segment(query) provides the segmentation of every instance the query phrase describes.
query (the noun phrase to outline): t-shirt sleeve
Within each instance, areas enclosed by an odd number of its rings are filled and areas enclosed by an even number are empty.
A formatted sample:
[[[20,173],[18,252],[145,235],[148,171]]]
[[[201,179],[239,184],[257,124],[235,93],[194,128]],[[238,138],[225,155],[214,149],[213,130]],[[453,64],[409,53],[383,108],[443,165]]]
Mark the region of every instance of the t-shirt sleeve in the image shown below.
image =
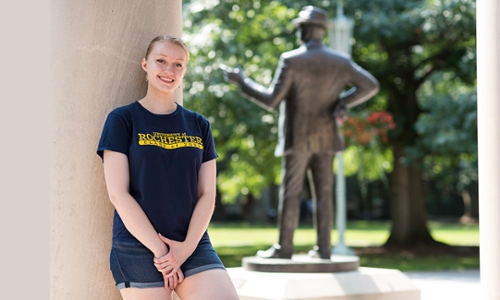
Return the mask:
[[[210,124],[208,120],[207,119],[203,119],[203,141],[204,145],[203,150],[203,154],[202,163],[215,159],[219,157],[217,153],[216,153],[214,141]]]
[[[97,154],[103,159],[104,150],[109,150],[119,152],[128,155],[130,135],[131,130],[129,124],[122,115],[115,112],[111,112],[108,116],[105,122],[97,150]]]

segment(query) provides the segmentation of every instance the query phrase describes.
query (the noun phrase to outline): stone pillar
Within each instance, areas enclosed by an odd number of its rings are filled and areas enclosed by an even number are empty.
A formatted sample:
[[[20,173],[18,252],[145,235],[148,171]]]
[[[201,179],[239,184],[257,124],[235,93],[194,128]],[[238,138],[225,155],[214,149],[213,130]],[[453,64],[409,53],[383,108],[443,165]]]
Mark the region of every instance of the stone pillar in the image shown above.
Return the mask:
[[[158,35],[168,33],[180,36],[182,31],[182,0],[161,1],[111,0],[84,1],[78,0],[50,0],[51,21],[50,32],[51,41],[50,66],[51,159],[50,176],[51,216],[51,284],[51,299],[56,300],[120,299],[109,270],[109,251],[111,243],[112,206],[108,199],[103,176],[102,163],[95,152],[106,115],[115,107],[133,102],[144,96],[146,89],[145,74],[139,64],[151,39]],[[176,96],[180,103],[182,95],[180,91]]]
[[[500,299],[500,258],[499,254],[500,244],[500,132],[500,21],[500,2],[496,0],[478,0],[477,5],[477,51],[478,103],[478,139],[479,171],[479,209],[480,231],[480,274],[482,299],[487,300]]]

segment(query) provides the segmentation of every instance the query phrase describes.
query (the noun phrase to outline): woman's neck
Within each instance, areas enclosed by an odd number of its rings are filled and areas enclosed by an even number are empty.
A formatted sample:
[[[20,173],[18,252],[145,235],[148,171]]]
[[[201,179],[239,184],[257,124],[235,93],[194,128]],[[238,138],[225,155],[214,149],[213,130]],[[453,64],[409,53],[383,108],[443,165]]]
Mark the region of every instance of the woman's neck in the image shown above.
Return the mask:
[[[139,100],[140,104],[149,111],[155,114],[168,114],[172,113],[176,110],[177,106],[174,100],[174,94],[162,95],[160,96],[148,91],[145,97]]]

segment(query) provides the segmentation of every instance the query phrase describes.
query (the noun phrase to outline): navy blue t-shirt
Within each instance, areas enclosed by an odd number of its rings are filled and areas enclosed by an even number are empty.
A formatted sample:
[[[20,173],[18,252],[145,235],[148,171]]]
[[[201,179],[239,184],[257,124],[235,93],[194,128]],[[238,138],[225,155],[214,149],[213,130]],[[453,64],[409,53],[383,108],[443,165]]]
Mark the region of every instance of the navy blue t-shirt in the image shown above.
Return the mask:
[[[98,146],[97,153],[102,159],[104,149],[124,153],[128,158],[130,173],[130,194],[140,205],[148,217],[156,231],[173,240],[184,241],[192,214],[198,199],[198,175],[202,163],[217,158],[209,121],[199,113],[193,112],[179,105],[173,113],[166,115],[153,114],[136,101],[130,104],[114,109],[107,117]],[[136,240],[125,227],[115,209],[113,225],[113,241]],[[206,231],[201,241],[209,241]]]

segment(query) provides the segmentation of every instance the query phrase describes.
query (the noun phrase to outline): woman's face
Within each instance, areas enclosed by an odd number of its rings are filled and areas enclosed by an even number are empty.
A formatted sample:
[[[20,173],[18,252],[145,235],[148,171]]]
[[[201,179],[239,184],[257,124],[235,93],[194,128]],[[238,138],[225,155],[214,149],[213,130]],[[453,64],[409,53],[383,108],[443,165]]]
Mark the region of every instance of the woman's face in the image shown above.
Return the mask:
[[[159,42],[154,46],[147,59],[142,59],[142,67],[147,73],[149,83],[148,88],[152,88],[162,92],[172,92],[179,87],[186,72],[187,55],[182,47],[176,44],[166,41]]]

